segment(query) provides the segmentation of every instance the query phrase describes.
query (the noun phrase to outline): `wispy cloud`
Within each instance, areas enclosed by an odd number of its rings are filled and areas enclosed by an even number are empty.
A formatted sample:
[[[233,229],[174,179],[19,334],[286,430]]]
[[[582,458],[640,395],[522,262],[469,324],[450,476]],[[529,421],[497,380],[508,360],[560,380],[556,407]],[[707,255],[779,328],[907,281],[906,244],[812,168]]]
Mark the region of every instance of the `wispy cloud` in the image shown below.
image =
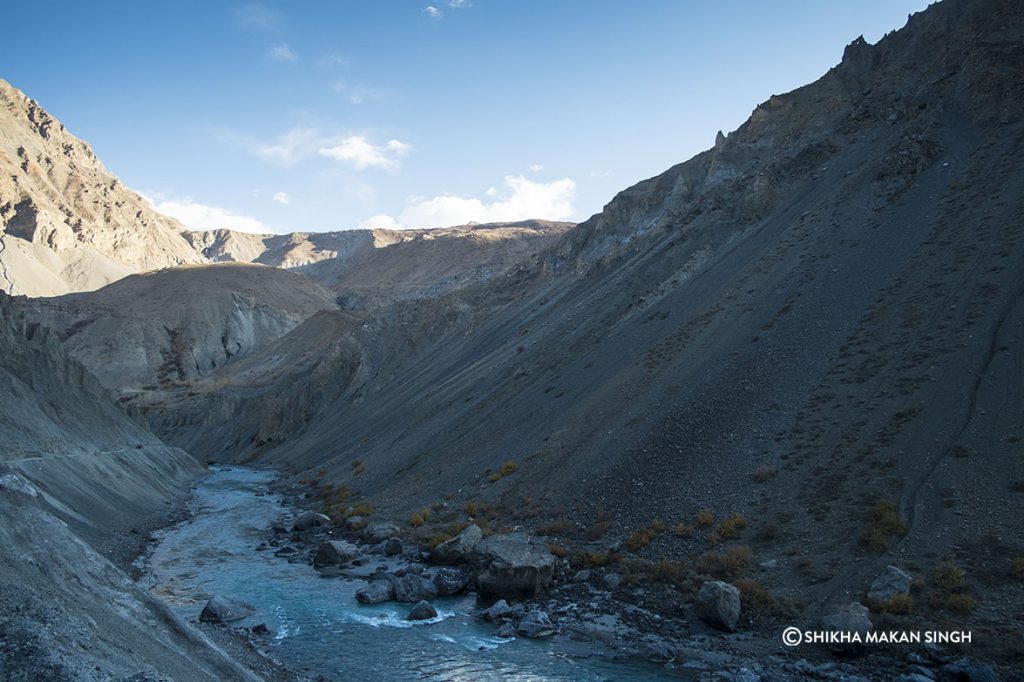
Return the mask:
[[[272,46],[268,53],[268,56],[275,61],[284,61],[294,63],[298,61],[298,55],[286,44],[279,44]]]
[[[353,85],[342,79],[332,82],[330,88],[336,92],[343,95],[353,104],[359,105],[371,101],[376,101],[384,98],[385,94],[383,91],[358,85]]]
[[[283,205],[287,205],[291,203],[291,198],[289,194],[282,191],[280,191],[273,194],[272,201]]]
[[[444,0],[439,3],[450,9],[456,10],[466,8],[471,6],[470,0]],[[444,15],[444,11],[437,5],[428,5],[423,9],[423,13],[434,19],[441,19]]]
[[[569,177],[548,183],[533,182],[520,175],[511,175],[504,178],[503,191],[492,188],[487,193],[491,200],[445,194],[428,199],[419,198],[404,209],[397,219],[387,214],[380,214],[359,222],[360,227],[386,227],[390,228],[413,227],[438,227],[471,223],[508,222],[532,218],[562,220],[571,218],[574,213],[575,184]]]
[[[544,166],[540,164],[532,164],[528,167],[531,172],[536,173],[537,173],[541,172],[544,168]]]
[[[302,159],[314,154],[321,143],[319,132],[314,128],[296,127],[270,140],[263,140],[229,131],[219,131],[218,136],[221,141],[232,146],[240,148],[255,156],[286,168],[293,165]]]
[[[317,153],[322,156],[334,159],[348,164],[357,170],[377,168],[395,172],[400,168],[400,158],[408,154],[412,148],[409,144],[393,139],[382,145],[374,145],[363,135],[355,135],[343,138],[328,146],[323,146],[318,149]]]
[[[265,233],[270,231],[265,224],[254,218],[219,207],[194,201],[191,197],[178,198],[166,196],[158,191],[139,194],[153,206],[156,211],[177,219],[190,229],[199,231],[215,229],[229,229],[244,232]]]
[[[263,30],[272,30],[281,26],[283,19],[279,13],[263,4],[259,3],[253,3],[241,6],[234,13],[235,22],[240,28]]]

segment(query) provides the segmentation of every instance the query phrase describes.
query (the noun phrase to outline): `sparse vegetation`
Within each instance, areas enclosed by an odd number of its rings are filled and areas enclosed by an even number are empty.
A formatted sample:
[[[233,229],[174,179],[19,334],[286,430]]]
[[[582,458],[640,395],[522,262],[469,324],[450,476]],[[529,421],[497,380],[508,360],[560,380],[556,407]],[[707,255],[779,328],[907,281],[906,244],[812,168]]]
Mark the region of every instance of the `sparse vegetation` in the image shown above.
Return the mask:
[[[374,507],[368,502],[363,501],[353,506],[351,516],[371,516],[374,512]]]
[[[1010,565],[1010,576],[1018,580],[1024,580],[1024,557],[1019,557],[1011,560]]]
[[[569,552],[568,548],[563,545],[556,543],[548,543],[548,548],[551,554],[557,558],[562,558],[568,556]]]
[[[476,517],[478,514],[478,507],[477,503],[473,500],[469,500],[464,503],[463,509],[466,514],[471,517]]]
[[[423,526],[429,519],[431,515],[431,509],[425,507],[411,514],[409,518],[408,523],[411,527],[416,528]]]
[[[872,605],[874,609],[882,613],[886,613],[900,615],[907,615],[913,612],[914,606],[914,599],[909,595],[898,594],[887,600],[875,603]]]
[[[447,533],[442,532],[435,535],[430,538],[427,544],[430,549],[433,549],[444,542],[445,542],[453,537]]]
[[[734,514],[719,521],[710,535],[709,540],[713,546],[723,541],[737,538],[746,527],[747,523],[745,517],[738,514]]]
[[[541,535],[556,535],[564,533],[568,528],[569,526],[565,519],[557,519],[541,526],[537,528],[537,533]]]
[[[717,579],[728,580],[736,578],[746,570],[753,556],[752,550],[746,546],[736,546],[724,552],[709,552],[698,558],[695,565],[696,570],[701,573]]]
[[[750,579],[740,579],[735,581],[734,586],[741,592],[741,603],[744,609],[754,610],[758,610],[766,608],[772,605],[774,601],[769,591],[762,584]]]
[[[353,475],[357,476],[362,474],[365,470],[365,465],[362,459],[357,459],[353,461],[351,466]]]
[[[596,568],[610,565],[612,557],[609,553],[601,552],[583,552],[574,556],[571,563],[577,568],[583,569],[588,568]]]
[[[934,569],[932,580],[933,591],[931,601],[934,607],[941,608],[951,612],[963,615],[972,612],[976,606],[976,599],[967,592],[968,588],[966,571],[957,565],[950,559],[946,559]]]
[[[510,475],[518,470],[518,464],[515,462],[510,460],[503,463],[498,470],[489,474],[488,480],[493,483],[497,482],[503,478]]]
[[[703,508],[697,512],[695,519],[695,525],[698,527],[706,527],[711,526],[714,522],[714,514],[710,508]]]
[[[646,527],[639,529],[630,535],[626,541],[626,546],[633,551],[637,551],[647,545],[657,537],[666,527],[664,522],[659,519],[653,519]]]
[[[860,542],[868,550],[875,553],[880,553],[886,550],[890,539],[904,535],[907,528],[900,518],[895,504],[890,501],[883,500],[876,503],[868,513],[865,525],[861,535]]]
[[[683,585],[688,579],[690,572],[682,562],[665,560],[661,560],[647,567],[647,576],[650,582],[667,584],[679,586]]]
[[[756,470],[752,475],[753,482],[758,483],[765,483],[775,477],[778,472],[775,468],[767,465],[763,465]]]

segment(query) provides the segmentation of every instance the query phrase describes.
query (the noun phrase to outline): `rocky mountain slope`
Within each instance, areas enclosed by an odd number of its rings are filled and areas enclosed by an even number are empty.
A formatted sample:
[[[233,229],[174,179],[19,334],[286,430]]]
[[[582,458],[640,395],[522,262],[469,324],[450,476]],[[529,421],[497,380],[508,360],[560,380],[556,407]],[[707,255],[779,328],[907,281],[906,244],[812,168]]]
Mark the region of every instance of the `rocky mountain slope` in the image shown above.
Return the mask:
[[[1005,0],[948,0],[912,17],[907,27],[871,46],[860,38],[849,45],[840,64],[811,85],[760,103],[746,123],[701,155],[622,192],[600,213],[503,277],[433,299],[378,309],[315,345],[348,344],[315,370],[340,379],[312,403],[299,375],[284,373],[262,400],[241,400],[238,385],[220,392],[208,377],[194,395],[141,398],[163,437],[215,458],[228,441],[241,457],[299,472],[324,469],[327,480],[368,496],[381,511],[400,517],[425,505],[450,510],[494,508],[495,523],[559,526],[554,537],[604,555],[612,548],[643,561],[682,557],[686,566],[709,553],[754,548],[738,572],[808,618],[858,594],[891,562],[925,578],[916,620],[932,624],[967,603],[927,581],[945,558],[963,567],[972,626],[1004,632],[1021,589],[1011,576],[1011,559],[1024,556],[1018,500],[1024,473],[1019,455],[1021,350],[1024,241],[1024,92],[1024,18],[1019,4]],[[301,397],[303,412],[267,438],[251,411]],[[311,356],[309,321],[275,343],[273,358]],[[210,413],[231,426],[203,444]],[[705,517],[742,519],[727,527],[699,530]],[[625,543],[645,528],[661,529],[675,523],[680,532],[650,531],[645,542]],[[259,351],[245,360],[251,368],[271,359]],[[603,533],[586,532],[595,518],[605,520]]]
[[[345,308],[363,308],[399,300],[433,297],[467,285],[502,275],[521,260],[528,258],[551,244],[572,227],[572,223],[531,220],[512,223],[500,223],[413,230],[352,230],[323,233],[294,233],[283,235],[251,235],[224,230],[186,233],[186,238],[211,261],[251,262],[295,270],[316,279],[339,294],[339,302]]]
[[[68,132],[64,126],[16,88],[0,79],[0,220],[3,224],[2,241],[3,291],[10,294],[51,295],[94,289],[131,273],[203,261],[182,235],[184,227],[175,220],[156,213],[147,202],[108,172],[88,145]]]
[[[186,498],[190,483],[206,470],[183,450],[165,446],[138,420],[121,411],[97,380],[63,351],[55,334],[18,314],[7,296],[0,293],[0,429],[5,444],[0,457],[0,557],[0,677],[11,680],[66,679],[155,679],[162,676],[193,680],[257,679],[124,574],[124,562],[135,551],[129,538],[155,523],[166,523],[168,514]]]

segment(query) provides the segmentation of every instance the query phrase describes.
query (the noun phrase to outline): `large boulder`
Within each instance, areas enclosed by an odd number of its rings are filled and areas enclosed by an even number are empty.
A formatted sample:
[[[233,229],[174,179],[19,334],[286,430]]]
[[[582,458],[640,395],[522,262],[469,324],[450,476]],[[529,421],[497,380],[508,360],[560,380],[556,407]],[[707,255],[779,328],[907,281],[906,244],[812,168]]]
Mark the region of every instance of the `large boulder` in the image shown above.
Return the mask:
[[[255,613],[256,607],[250,603],[234,598],[217,595],[210,599],[204,607],[200,615],[200,621],[205,622],[220,623],[240,620],[250,616]]]
[[[401,541],[397,538],[393,537],[386,540],[383,544],[383,550],[386,556],[394,556],[402,554],[403,550],[403,546]]]
[[[740,593],[738,589],[730,584],[719,581],[708,581],[703,584],[698,592],[695,603],[697,615],[708,624],[717,629],[728,631],[734,631],[739,621],[741,606]]]
[[[516,633],[522,636],[530,638],[536,638],[549,636],[555,634],[555,628],[546,613],[542,611],[531,611],[523,617],[516,627]]]
[[[959,682],[999,682],[999,678],[992,666],[984,663],[974,661],[969,658],[965,658],[957,662],[947,665],[942,668],[942,673],[949,679]]]
[[[462,592],[467,588],[471,577],[469,573],[459,568],[443,568],[434,576],[433,581],[435,587],[439,595],[444,596],[454,595]]]
[[[478,594],[485,598],[524,599],[545,592],[554,574],[555,560],[546,543],[521,533],[491,536],[477,543],[473,553],[473,561],[477,568],[476,587]]]
[[[911,575],[894,566],[890,565],[872,584],[867,594],[868,599],[880,602],[886,602],[897,596],[909,595],[913,579]]]
[[[461,531],[457,536],[437,545],[431,552],[430,558],[432,563],[440,565],[456,565],[462,563],[468,563],[472,558],[474,550],[483,537],[482,531],[477,525],[472,524]]]
[[[867,634],[873,627],[869,614],[869,609],[860,603],[854,602],[840,608],[835,612],[822,618],[822,625],[824,630],[840,633],[848,633],[847,640],[828,643],[829,648],[838,653],[854,653],[859,651],[864,647],[854,639],[854,632],[862,643]]]
[[[416,574],[408,574],[394,578],[395,600],[404,603],[415,603],[424,600],[428,601],[434,599],[438,596],[438,592],[434,585],[433,581]]]
[[[369,604],[374,604],[389,601],[395,598],[395,588],[392,581],[383,579],[371,580],[367,585],[357,590],[355,597],[360,603]]]
[[[358,548],[354,545],[344,541],[331,540],[322,542],[314,558],[314,566],[338,566],[352,560],[357,557],[359,553]]]
[[[299,515],[295,520],[293,524],[293,530],[298,531],[304,531],[314,527],[330,525],[331,521],[330,517],[316,512],[306,512]]]
[[[413,621],[433,619],[439,614],[434,607],[427,601],[421,600],[414,606],[407,616],[407,620]]]
[[[399,535],[401,531],[395,523],[388,521],[375,521],[368,524],[362,531],[362,535],[368,542],[375,543],[383,542]]]

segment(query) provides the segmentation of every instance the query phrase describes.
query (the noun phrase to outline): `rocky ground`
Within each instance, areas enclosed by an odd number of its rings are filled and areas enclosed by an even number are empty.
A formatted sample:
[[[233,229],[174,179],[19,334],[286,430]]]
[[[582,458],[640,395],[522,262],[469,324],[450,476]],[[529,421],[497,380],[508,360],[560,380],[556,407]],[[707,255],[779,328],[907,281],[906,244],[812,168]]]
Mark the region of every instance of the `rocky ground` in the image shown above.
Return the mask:
[[[627,573],[630,561],[592,561],[593,567],[580,569],[547,540],[517,532],[486,535],[476,524],[464,527],[456,536],[424,543],[422,533],[376,517],[352,515],[340,525],[308,505],[317,499],[317,489],[282,482],[281,489],[289,503],[306,510],[273,526],[254,551],[273,552],[280,560],[314,566],[323,576],[367,581],[355,595],[361,603],[396,601],[410,605],[410,619],[436,616],[430,601],[438,597],[468,591],[477,593],[480,621],[492,625],[496,637],[556,638],[572,646],[573,655],[617,661],[645,661],[703,680],[754,682],[758,680],[898,680],[902,682],[1015,679],[1015,669],[980,661],[958,644],[825,645],[785,646],[781,638],[783,623],[795,623],[795,610],[771,603],[769,595],[752,593],[748,583],[732,584],[705,576],[672,574],[683,569],[665,564],[653,566],[654,579]],[[908,623],[891,618],[892,607],[917,590],[912,576],[892,566],[877,579],[862,600],[872,605],[871,611],[856,602],[806,629],[858,632],[907,629]]]

